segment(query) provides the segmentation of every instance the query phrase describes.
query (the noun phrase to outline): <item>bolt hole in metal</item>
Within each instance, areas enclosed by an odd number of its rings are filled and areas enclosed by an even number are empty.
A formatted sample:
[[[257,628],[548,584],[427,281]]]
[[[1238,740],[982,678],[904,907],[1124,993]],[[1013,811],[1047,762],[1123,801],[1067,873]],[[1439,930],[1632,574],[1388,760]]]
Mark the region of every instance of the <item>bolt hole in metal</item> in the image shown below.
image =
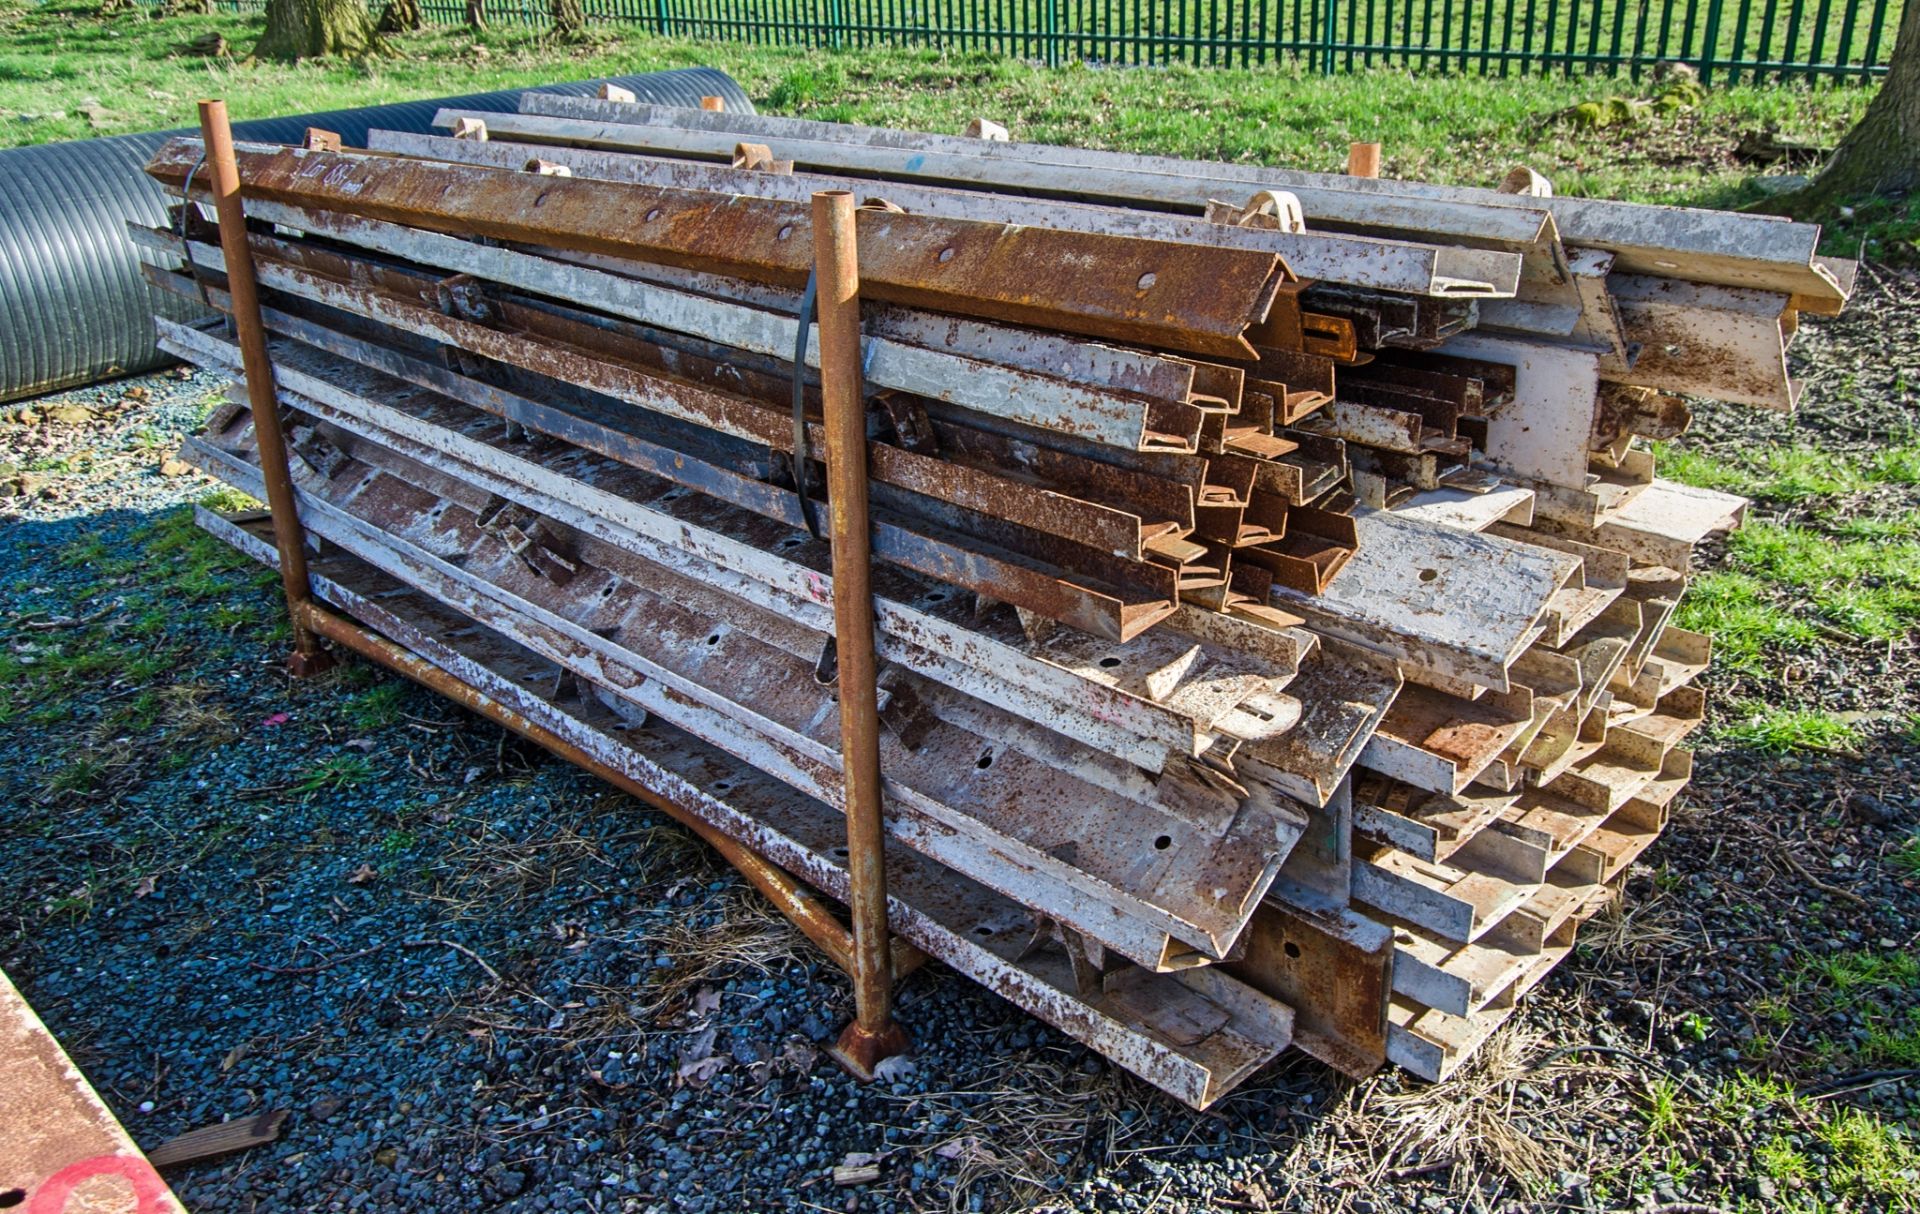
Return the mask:
[[[661,208],[653,208],[648,211],[645,217],[645,222],[653,222],[661,215]]]
[[[793,229],[792,224],[781,226],[776,235],[776,239],[780,241],[785,241],[791,236]]]
[[[1163,834],[1158,836],[1154,839],[1153,845],[1156,850],[1167,850],[1172,844],[1172,840],[1171,836]]]
[[[994,753],[990,750],[982,752],[976,762],[976,769],[985,770],[991,768],[994,762]]]
[[[925,596],[925,601],[930,604],[937,604],[945,601],[949,597],[946,591],[934,591]]]
[[[714,783],[711,787],[713,792],[717,794],[723,795],[733,789],[734,785],[732,781],[723,779]]]
[[[707,636],[704,643],[709,647],[717,646],[721,638],[721,634],[716,632]]]
[[[1429,583],[1435,580],[1439,576],[1437,570],[1429,568],[1421,570],[1418,575],[1419,580],[1424,583]]]
[[[1286,941],[1283,946],[1283,950],[1289,958],[1298,959],[1301,955],[1301,950],[1298,944],[1291,941]]]
[[[1110,655],[1099,659],[1098,664],[1100,667],[1109,669],[1117,667],[1121,665],[1122,661],[1119,657]]]
[[[938,256],[938,260],[942,265],[948,262],[955,256],[955,249],[948,247],[941,250]]]
[[[1139,290],[1146,290],[1151,288],[1157,280],[1157,275],[1153,272],[1147,272],[1138,279],[1137,286]]]
[[[781,549],[788,550],[800,546],[804,541],[799,537],[788,537],[779,541],[776,546]]]
[[[831,848],[831,853],[837,858],[846,859],[849,854],[849,850],[846,846],[842,845]]]
[[[983,938],[990,937],[994,934],[994,929],[986,924],[977,924],[972,930],[975,935]]]

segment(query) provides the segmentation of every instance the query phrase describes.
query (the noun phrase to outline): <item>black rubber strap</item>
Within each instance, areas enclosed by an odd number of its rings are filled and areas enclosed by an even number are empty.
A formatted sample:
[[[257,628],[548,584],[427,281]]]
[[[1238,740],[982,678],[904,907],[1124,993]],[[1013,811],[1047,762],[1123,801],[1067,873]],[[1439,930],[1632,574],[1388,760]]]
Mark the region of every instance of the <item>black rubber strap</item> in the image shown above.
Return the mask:
[[[184,186],[178,233],[188,272],[198,290],[201,300],[209,309],[213,308],[206,286],[188,243],[188,229],[189,213],[196,205],[191,194],[193,181],[206,162],[207,157],[204,149],[188,174]]]
[[[791,406],[793,426],[792,466],[801,517],[809,533],[816,539],[825,539],[815,513],[809,490],[810,460],[807,422],[804,409],[806,356],[816,308],[816,275],[810,271],[800,303],[793,361]]]

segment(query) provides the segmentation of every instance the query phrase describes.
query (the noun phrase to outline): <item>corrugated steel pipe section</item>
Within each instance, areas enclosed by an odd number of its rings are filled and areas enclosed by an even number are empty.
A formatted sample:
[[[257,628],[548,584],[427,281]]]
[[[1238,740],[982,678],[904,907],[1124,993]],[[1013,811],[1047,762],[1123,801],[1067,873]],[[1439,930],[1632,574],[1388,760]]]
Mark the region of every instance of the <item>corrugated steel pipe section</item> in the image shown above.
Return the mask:
[[[93,381],[110,375],[148,369],[171,360],[155,349],[154,311],[187,320],[191,308],[149,290],[139,271],[141,254],[127,237],[127,222],[163,224],[168,198],[141,169],[155,148],[182,129],[0,150],[0,402]],[[244,140],[298,144],[309,125],[338,132],[347,146],[363,146],[368,129],[426,132],[440,106],[513,113],[524,91],[592,96],[605,81],[625,87],[643,101],[694,107],[702,96],[723,96],[729,109],[752,112],[752,103],[731,76],[714,68],[689,68],[654,73],[236,123],[235,135]]]

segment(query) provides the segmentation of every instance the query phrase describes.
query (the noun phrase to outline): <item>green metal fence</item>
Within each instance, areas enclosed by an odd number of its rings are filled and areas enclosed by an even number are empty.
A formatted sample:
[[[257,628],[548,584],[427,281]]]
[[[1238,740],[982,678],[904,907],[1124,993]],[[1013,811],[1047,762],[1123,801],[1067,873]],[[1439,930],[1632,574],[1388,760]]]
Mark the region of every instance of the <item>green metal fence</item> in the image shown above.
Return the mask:
[[[882,45],[990,52],[1045,62],[1250,66],[1297,61],[1326,74],[1382,65],[1428,72],[1471,72],[1502,76],[1552,72],[1636,76],[1664,61],[1693,64],[1704,84],[1796,80],[1865,80],[1885,73],[1903,0],[583,0],[589,18],[636,26],[673,37],[836,48]],[[544,25],[549,19],[546,0],[484,0],[487,20]],[[465,20],[464,0],[423,0],[428,20],[454,24]],[[257,10],[263,0],[222,0],[222,8]]]

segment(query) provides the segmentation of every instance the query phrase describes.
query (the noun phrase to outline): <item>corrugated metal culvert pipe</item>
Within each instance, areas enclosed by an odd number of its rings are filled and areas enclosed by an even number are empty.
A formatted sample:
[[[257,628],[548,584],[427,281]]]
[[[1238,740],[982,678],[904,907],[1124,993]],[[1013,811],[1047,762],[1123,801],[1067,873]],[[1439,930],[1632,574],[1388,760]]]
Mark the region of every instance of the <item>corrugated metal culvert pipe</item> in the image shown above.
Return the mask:
[[[22,397],[160,365],[169,359],[156,350],[152,315],[156,310],[182,320],[191,314],[190,306],[151,291],[138,270],[142,254],[127,237],[126,223],[163,224],[169,200],[141,168],[170,134],[197,132],[183,129],[0,150],[0,401]],[[237,123],[234,132],[241,140],[298,143],[309,125],[338,132],[347,146],[363,146],[370,128],[426,132],[440,106],[513,113],[524,91],[592,96],[603,82],[619,84],[643,101],[695,107],[702,96],[722,96],[730,109],[752,112],[751,102],[730,75],[712,68],[689,68],[654,73]]]

